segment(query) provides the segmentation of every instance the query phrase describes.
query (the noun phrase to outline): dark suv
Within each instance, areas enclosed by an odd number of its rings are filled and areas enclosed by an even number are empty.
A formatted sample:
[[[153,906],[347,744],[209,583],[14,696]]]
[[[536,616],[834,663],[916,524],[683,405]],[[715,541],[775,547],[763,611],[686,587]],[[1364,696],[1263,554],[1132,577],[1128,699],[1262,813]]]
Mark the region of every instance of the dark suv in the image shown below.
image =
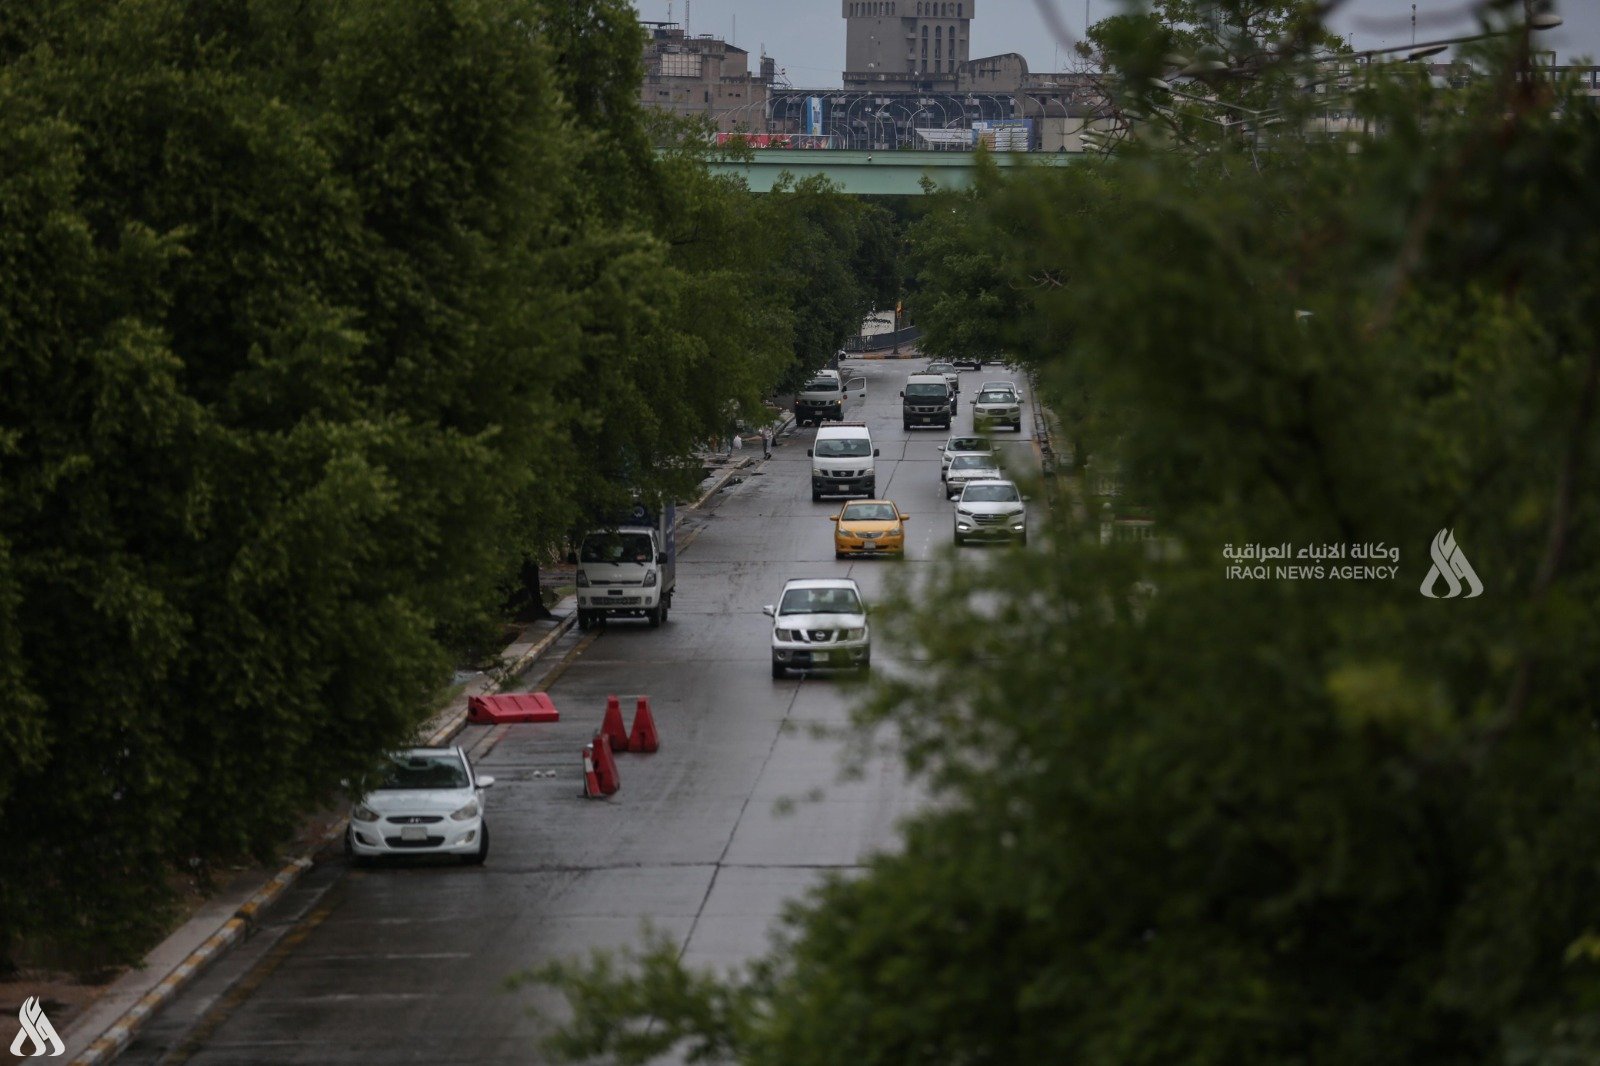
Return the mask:
[[[901,394],[903,405],[903,428],[908,430],[916,426],[937,426],[948,429],[951,425],[954,411],[955,399],[945,375],[937,373],[911,374]]]

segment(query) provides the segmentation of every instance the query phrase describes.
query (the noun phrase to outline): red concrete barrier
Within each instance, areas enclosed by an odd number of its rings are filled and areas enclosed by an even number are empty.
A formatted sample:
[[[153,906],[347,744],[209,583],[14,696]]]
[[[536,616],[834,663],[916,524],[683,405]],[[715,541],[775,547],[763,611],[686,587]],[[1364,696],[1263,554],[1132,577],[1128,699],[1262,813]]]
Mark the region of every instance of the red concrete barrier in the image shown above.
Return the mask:
[[[559,720],[559,713],[547,693],[507,693],[469,697],[467,721],[474,724],[494,724],[532,722],[554,722]]]

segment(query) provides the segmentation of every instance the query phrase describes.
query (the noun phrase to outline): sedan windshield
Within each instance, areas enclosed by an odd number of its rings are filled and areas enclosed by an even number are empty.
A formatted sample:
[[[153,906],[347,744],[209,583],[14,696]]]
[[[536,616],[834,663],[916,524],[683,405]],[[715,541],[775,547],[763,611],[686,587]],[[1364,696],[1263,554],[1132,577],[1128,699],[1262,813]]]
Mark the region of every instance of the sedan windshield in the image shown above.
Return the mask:
[[[796,588],[785,591],[778,614],[861,614],[860,601],[853,589],[841,587],[829,588]]]
[[[898,517],[895,507],[888,503],[853,503],[846,506],[841,515],[841,521],[846,522],[875,521],[896,521]]]
[[[973,502],[995,503],[1006,502],[1020,502],[1019,492],[1013,485],[1006,484],[1002,485],[969,485],[963,492],[962,503]]]
[[[953,364],[947,363],[933,363],[928,366],[927,371],[931,373],[951,373],[955,371]]]
[[[871,454],[870,440],[857,438],[855,439],[826,439],[817,441],[814,448],[814,456],[822,458],[845,458],[866,457]]]
[[[468,787],[467,773],[459,757],[452,752],[431,754],[403,754],[391,756],[391,762],[379,790],[410,790],[459,789]]]
[[[992,450],[992,445],[986,438],[978,437],[959,437],[950,439],[946,447],[946,453],[971,452],[988,452]]]

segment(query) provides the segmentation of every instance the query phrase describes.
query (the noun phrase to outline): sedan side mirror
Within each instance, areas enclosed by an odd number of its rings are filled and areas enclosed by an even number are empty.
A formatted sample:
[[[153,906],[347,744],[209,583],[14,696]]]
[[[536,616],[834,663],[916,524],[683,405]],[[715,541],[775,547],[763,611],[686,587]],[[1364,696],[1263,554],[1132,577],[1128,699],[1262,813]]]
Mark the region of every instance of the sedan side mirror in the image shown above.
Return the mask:
[[[774,605],[764,605],[762,608],[762,614],[769,616],[774,616]]]
[[[837,522],[841,519],[839,514],[829,515],[829,520],[833,522]]]
[[[904,514],[900,514],[899,519],[902,523],[910,520],[911,516]]]
[[[486,789],[492,787],[495,783],[496,779],[492,776],[481,776],[477,778],[477,788],[482,789]]]

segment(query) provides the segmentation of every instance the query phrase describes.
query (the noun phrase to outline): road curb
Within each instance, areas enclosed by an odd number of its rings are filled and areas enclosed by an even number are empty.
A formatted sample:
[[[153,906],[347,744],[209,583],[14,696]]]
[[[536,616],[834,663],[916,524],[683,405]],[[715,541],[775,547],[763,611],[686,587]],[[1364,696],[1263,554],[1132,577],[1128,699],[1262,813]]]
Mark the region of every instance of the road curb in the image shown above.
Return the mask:
[[[259,913],[278,899],[314,866],[314,856],[344,833],[348,820],[343,819],[328,829],[308,852],[289,861],[212,934],[100,1034],[68,1066],[102,1066],[115,1060],[153,1016],[160,1012],[167,1003],[231,949],[251,929]],[[576,624],[575,607],[542,637],[510,663],[503,665],[485,693],[493,693],[516,679]],[[468,713],[465,706],[426,736],[426,746],[445,744],[466,726]],[[738,473],[760,457],[749,456],[732,463],[701,496],[685,509],[697,510]],[[791,417],[774,432],[774,437],[793,422]]]
[[[258,914],[288,890],[314,863],[308,855],[291,861],[244,903],[217,931],[162,978],[160,982],[98,1037],[73,1061],[70,1066],[95,1066],[113,1061],[129,1044],[148,1019],[232,947],[249,929]],[[319,845],[325,844],[332,836],[330,831]]]

